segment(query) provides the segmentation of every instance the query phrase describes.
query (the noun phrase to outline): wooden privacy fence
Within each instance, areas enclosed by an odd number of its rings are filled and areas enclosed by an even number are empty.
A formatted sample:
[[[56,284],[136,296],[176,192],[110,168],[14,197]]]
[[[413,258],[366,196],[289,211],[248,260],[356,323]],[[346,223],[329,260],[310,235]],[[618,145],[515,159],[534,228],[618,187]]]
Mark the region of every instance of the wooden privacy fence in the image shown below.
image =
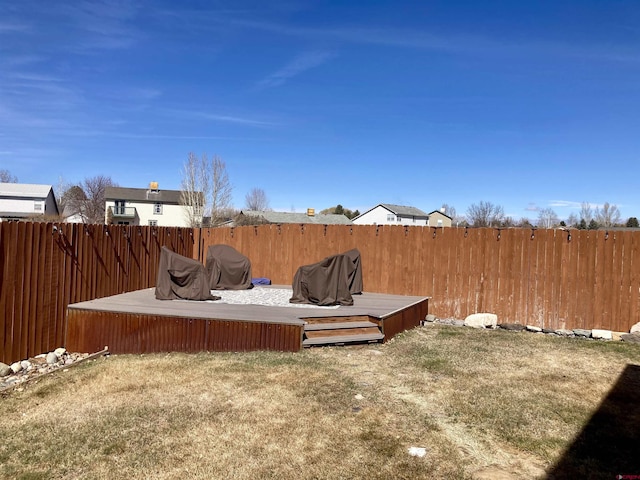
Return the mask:
[[[207,246],[217,243],[229,244],[250,258],[254,277],[268,277],[276,284],[290,284],[298,266],[319,261],[326,256],[357,248],[361,251],[365,292],[431,296],[430,312],[442,318],[463,318],[470,313],[485,312],[497,313],[500,323],[519,323],[548,328],[600,328],[624,332],[640,320],[640,231],[497,229],[480,229],[386,226],[350,226],[294,225],[288,224],[209,229],[201,229],[195,258],[205,261]]]
[[[361,251],[365,292],[431,296],[430,311],[440,317],[462,318],[471,313],[490,312],[498,314],[500,322],[529,324],[549,328],[601,328],[624,332],[640,320],[640,231],[582,231],[511,229],[478,229],[384,226],[267,225],[196,230],[164,227],[28,223],[0,223],[0,361],[7,363],[60,347],[65,341],[65,312],[68,304],[155,286],[160,247],[165,245],[180,254],[205,261],[207,246],[218,243],[230,244],[251,259],[254,277],[268,277],[276,284],[290,284],[298,267],[353,248]]]
[[[13,222],[2,222],[0,229],[0,361],[7,363],[45,352],[64,345],[66,328],[65,315],[68,304],[150,287],[155,285],[161,246],[165,245],[184,256],[193,256],[193,230],[180,228]]]

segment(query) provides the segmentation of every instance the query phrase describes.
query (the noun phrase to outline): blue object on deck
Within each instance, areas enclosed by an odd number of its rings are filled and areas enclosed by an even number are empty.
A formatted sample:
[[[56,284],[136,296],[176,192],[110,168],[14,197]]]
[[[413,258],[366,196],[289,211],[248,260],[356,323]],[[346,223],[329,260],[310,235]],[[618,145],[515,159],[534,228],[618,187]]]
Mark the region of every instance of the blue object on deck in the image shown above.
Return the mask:
[[[252,284],[255,285],[271,285],[271,281],[269,278],[263,277],[260,277],[256,278],[252,278]]]

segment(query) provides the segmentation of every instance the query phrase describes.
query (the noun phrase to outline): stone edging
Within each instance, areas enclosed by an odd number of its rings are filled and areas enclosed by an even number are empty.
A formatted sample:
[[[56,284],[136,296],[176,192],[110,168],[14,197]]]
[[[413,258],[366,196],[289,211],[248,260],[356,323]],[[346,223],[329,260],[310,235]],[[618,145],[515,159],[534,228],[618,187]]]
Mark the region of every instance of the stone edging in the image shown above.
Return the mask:
[[[497,323],[497,315],[480,313],[471,315],[464,320],[449,318],[441,319],[432,314],[426,315],[423,325],[431,323],[461,327],[465,326],[475,328],[479,328],[500,329],[512,331],[524,331],[534,333],[540,333],[557,336],[610,341],[622,341],[630,343],[640,343],[640,332],[629,333],[623,332],[613,332],[609,330],[599,329],[594,329],[590,330],[584,329],[548,329],[535,326],[512,323]]]

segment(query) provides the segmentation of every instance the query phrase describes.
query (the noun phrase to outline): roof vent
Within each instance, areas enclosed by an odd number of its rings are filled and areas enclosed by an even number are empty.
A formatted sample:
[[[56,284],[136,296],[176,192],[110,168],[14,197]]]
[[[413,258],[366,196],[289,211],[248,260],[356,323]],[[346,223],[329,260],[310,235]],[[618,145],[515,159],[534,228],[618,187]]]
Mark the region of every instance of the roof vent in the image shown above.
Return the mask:
[[[315,214],[315,209],[313,208],[307,208],[307,216],[314,216]]]
[[[150,191],[154,192],[158,192],[158,182],[152,181],[151,183],[150,181],[149,187]]]

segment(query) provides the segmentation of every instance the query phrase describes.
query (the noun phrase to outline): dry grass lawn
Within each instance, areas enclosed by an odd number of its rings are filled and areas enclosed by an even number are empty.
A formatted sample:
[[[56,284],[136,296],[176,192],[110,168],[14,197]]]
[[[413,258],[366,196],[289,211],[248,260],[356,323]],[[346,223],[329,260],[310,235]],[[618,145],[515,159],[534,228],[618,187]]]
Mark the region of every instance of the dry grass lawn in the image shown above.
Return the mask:
[[[636,345],[552,337],[521,332],[489,331],[433,325],[406,332],[385,345],[311,349],[295,354],[267,352],[224,354],[116,356],[85,363],[44,378],[0,399],[0,477],[26,480],[62,478],[119,479],[227,479],[482,478],[543,478],[573,442],[628,365],[640,365],[640,348]],[[640,474],[636,472],[608,472],[592,462],[585,476],[612,478],[616,473]],[[426,457],[409,456],[408,447],[426,447]]]

